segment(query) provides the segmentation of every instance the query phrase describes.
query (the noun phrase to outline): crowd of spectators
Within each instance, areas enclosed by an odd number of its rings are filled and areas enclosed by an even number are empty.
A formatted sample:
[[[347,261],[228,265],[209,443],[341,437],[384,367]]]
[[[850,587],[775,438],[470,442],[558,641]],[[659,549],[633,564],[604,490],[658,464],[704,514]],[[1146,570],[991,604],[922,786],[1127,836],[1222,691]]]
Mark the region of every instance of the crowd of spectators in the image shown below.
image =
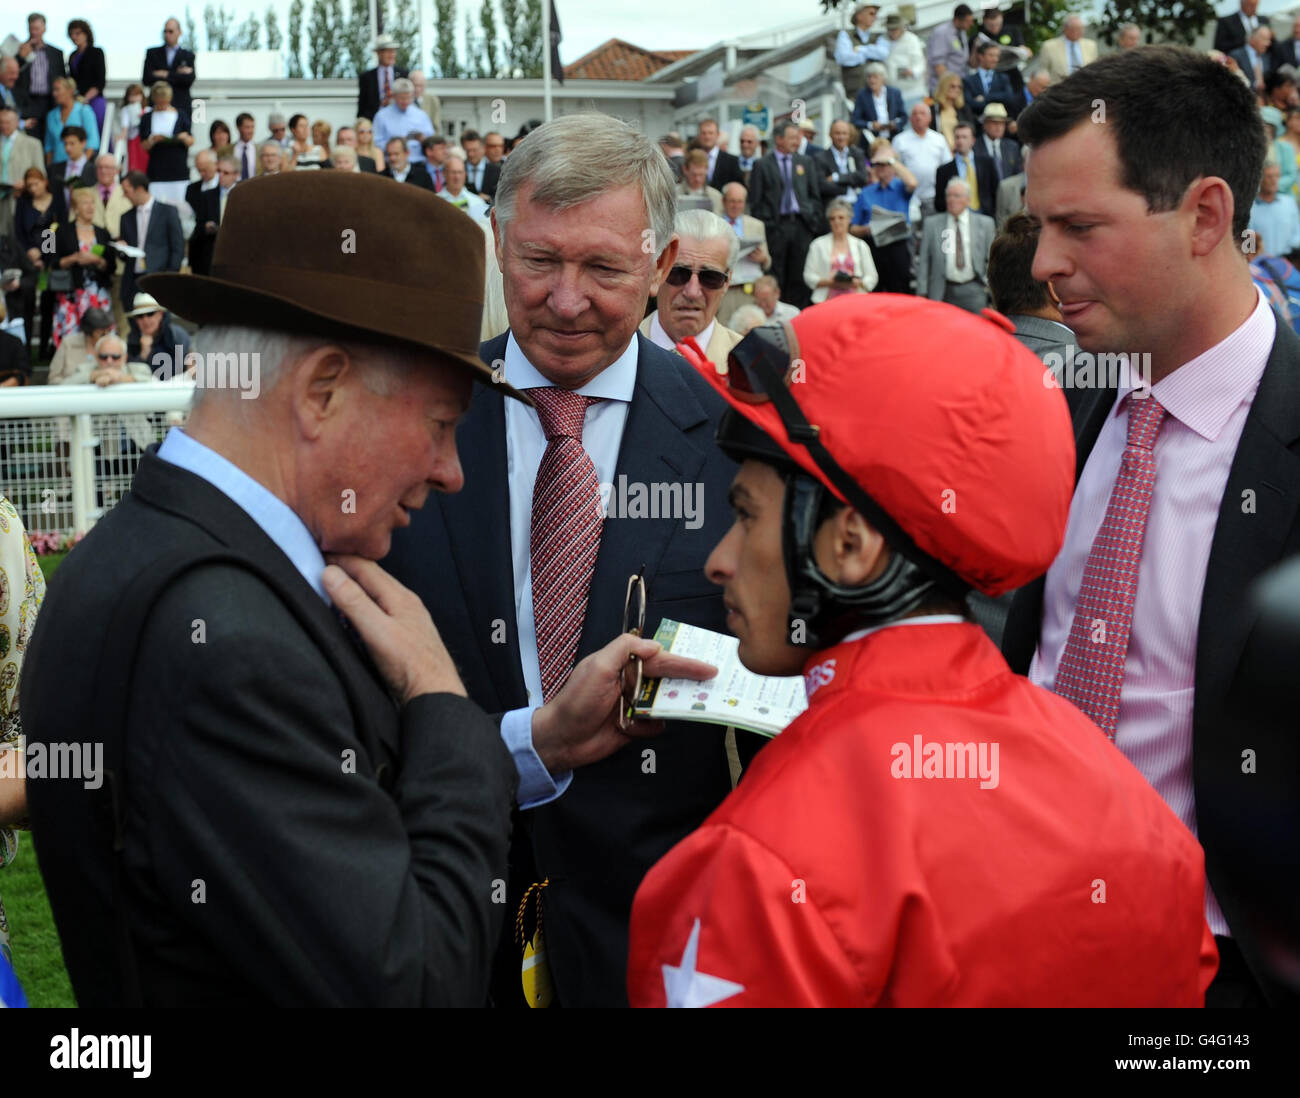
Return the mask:
[[[89,22],[74,18],[66,30],[76,49],[68,55],[46,41],[46,17],[32,12],[16,55],[0,57],[0,312],[5,356],[0,385],[22,385],[32,381],[31,350],[42,363],[62,354],[64,339],[78,334],[87,311],[107,311],[132,354],[140,342],[136,283],[144,274],[187,269],[208,274],[230,189],[252,177],[299,170],[335,170],[374,173],[433,191],[487,226],[502,161],[515,141],[538,123],[528,123],[513,140],[498,131],[463,130],[456,145],[436,131],[441,106],[422,75],[395,68],[396,43],[382,34],[375,42],[376,65],[360,76],[356,122],[334,130],[326,120],[270,112],[263,133],[248,111],[196,131],[191,110],[195,55],[180,46],[181,27],[174,17],[163,25],[163,44],[146,50],[139,82],[128,85],[111,118],[104,98],[105,62]],[[93,347],[78,342],[77,354],[93,367]]]
[[[1099,49],[1076,14],[1036,54],[995,5],[977,14],[964,2],[922,41],[895,12],[877,28],[878,4],[860,5],[833,46],[846,94],[843,115],[817,124],[804,117],[779,118],[768,137],[746,124],[733,154],[716,119],[703,119],[693,137],[667,133],[658,142],[677,181],[678,211],[706,211],[728,225],[742,245],[710,318],[725,324],[737,308],[754,302],[760,278],[775,278],[783,305],[795,309],[846,292],[916,292],[975,309],[988,305],[987,242],[1024,203],[1024,157],[1016,133],[1016,118],[1046,87],[1096,59]],[[375,39],[375,65],[359,76],[356,122],[334,131],[325,120],[271,112],[262,133],[251,113],[211,122],[201,149],[189,115],[195,56],[180,46],[180,24],[167,19],[161,44],[146,51],[140,82],[126,88],[110,133],[105,132],[104,60],[89,23],[76,18],[66,28],[76,49],[68,57],[45,41],[46,19],[34,12],[16,56],[0,59],[0,259],[10,330],[48,358],[89,308],[109,307],[125,332],[139,275],[188,268],[207,273],[230,188],[251,177],[296,170],[371,172],[435,192],[487,226],[502,161],[513,142],[500,132],[463,131],[457,145],[437,131],[442,107],[421,74],[396,66],[397,42],[385,35]],[[1253,245],[1263,256],[1300,258],[1299,194],[1300,106],[1296,73],[1298,18],[1283,41],[1255,14],[1256,0],[1244,0],[1240,11],[1218,21],[1212,55],[1255,87],[1270,137],[1269,167],[1251,218]],[[1142,29],[1127,24],[1118,35],[1118,50],[1142,45]],[[927,250],[925,224],[935,218],[934,247],[946,247],[941,265]],[[40,247],[45,234],[58,227],[55,249]],[[952,195],[965,195],[955,216]],[[128,256],[120,243],[146,254]]]

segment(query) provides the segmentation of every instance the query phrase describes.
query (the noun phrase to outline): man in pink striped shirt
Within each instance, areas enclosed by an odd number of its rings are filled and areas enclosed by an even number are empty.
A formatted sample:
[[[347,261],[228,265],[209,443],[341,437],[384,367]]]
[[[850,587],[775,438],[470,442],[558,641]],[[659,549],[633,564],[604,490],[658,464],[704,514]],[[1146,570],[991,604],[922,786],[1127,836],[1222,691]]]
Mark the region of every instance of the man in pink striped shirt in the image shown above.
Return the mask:
[[[1162,47],[1113,55],[1088,66],[1038,97],[1019,119],[1019,134],[1034,149],[1027,168],[1027,207],[1043,224],[1032,273],[1052,285],[1081,350],[1095,354],[1150,355],[1150,379],[1094,377],[1098,388],[1077,402],[1078,479],[1063,548],[1042,583],[1022,590],[1010,615],[1004,644],[1011,664],[1078,705],[1141,771],[1206,848],[1206,918],[1220,946],[1220,970],[1206,997],[1207,1007],[1295,1002],[1300,992],[1300,929],[1278,932],[1294,883],[1264,868],[1297,864],[1300,840],[1270,827],[1274,806],[1262,802],[1251,782],[1262,730],[1237,743],[1221,716],[1252,623],[1245,594],[1252,578],[1300,548],[1300,340],[1276,319],[1252,283],[1242,245],[1266,150],[1250,89],[1225,69],[1190,51]],[[1258,820],[1258,828],[1241,827],[1242,813]],[[1300,798],[1300,777],[1287,793]],[[1277,884],[1260,890],[1261,874]]]

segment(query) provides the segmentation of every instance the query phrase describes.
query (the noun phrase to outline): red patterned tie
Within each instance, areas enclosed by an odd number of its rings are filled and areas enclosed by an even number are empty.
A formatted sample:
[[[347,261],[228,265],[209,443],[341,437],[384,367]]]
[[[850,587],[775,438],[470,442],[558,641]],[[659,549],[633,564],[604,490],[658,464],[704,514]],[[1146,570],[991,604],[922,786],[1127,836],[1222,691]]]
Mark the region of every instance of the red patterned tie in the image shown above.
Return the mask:
[[[1097,723],[1112,741],[1115,737],[1146,524],[1156,473],[1153,445],[1167,410],[1151,395],[1132,394],[1127,403],[1127,444],[1105,514],[1085,567],[1069,637],[1055,679],[1055,690]]]
[[[530,536],[531,579],[537,647],[544,700],[548,700],[560,689],[571,671],[586,612],[588,594],[602,530],[598,483],[594,464],[581,443],[586,409],[598,399],[555,388],[530,389],[547,442],[534,486]]]

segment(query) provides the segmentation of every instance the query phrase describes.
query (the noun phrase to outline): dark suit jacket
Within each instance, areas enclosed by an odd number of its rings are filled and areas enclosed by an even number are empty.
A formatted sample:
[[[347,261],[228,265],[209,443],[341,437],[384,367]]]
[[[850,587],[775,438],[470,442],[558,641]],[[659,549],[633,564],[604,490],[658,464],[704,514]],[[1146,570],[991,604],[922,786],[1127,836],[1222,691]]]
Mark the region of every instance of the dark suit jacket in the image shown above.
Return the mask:
[[[379,91],[378,72],[377,67],[365,71],[359,76],[357,116],[373,121],[374,116],[381,107]],[[394,80],[409,76],[408,70],[393,66]]]
[[[104,257],[108,265],[102,269],[74,265],[68,268],[72,276],[74,290],[83,288],[86,273],[93,270],[95,279],[101,287],[107,288],[111,286],[117,261],[116,253],[111,249],[106,247]],[[60,224],[55,234],[55,269],[59,268],[57,261],[80,250],[74,221],[68,220]],[[96,244],[106,246],[111,243],[111,238],[106,229],[95,226],[94,233]]]
[[[888,119],[878,119],[870,86],[864,86],[858,92],[850,119],[851,123],[861,131],[863,147],[869,151],[871,142],[880,137],[891,137],[901,132],[906,125],[907,115],[901,93],[896,87],[886,86],[885,90]],[[878,132],[871,128],[871,124],[878,121],[887,121],[891,124],[888,130]]]
[[[423,163],[411,162],[407,176],[404,182],[411,185],[419,186],[430,191],[435,191],[433,180],[427,168]],[[390,179],[394,178],[391,170],[386,167],[383,171],[377,173]]]
[[[198,190],[191,200],[189,189],[186,194],[196,218],[195,227],[189,242],[189,253],[190,267],[193,273],[205,275],[210,272],[212,258],[215,247],[216,234],[207,230],[208,223],[220,225],[220,185],[205,191]],[[191,190],[198,188],[200,184],[191,184]]]
[[[991,217],[995,215],[998,180],[996,168],[992,160],[977,146],[973,152],[976,178],[979,188],[980,211]],[[958,174],[956,160],[951,160],[939,167],[936,173],[936,184],[935,205],[936,211],[947,211],[945,188],[949,181]]]
[[[1294,37],[1279,41],[1275,40],[1270,49],[1273,60],[1273,69],[1285,64],[1300,68],[1300,52],[1297,52],[1297,42]]]
[[[1217,19],[1213,48],[1229,55],[1247,43],[1247,35],[1239,10]],[[1269,26],[1268,19],[1258,15],[1259,25]]]
[[[724,150],[719,150],[714,167],[713,173],[708,179],[708,184],[721,192],[724,186],[731,182],[743,182],[743,174],[740,167],[739,157]]]
[[[102,97],[104,91],[106,75],[105,57],[102,49],[96,46],[89,46],[77,62],[75,77],[78,93],[82,95],[90,89],[97,88]],[[70,70],[76,54],[69,54],[68,63]]]
[[[156,70],[168,70],[166,81],[173,89],[173,106],[188,116],[191,111],[191,87],[195,78],[195,56],[189,49],[177,48],[170,66],[166,63],[166,46],[161,45],[148,48],[144,61],[142,81],[146,90],[158,79],[151,74]],[[176,69],[182,66],[188,66],[191,71],[187,73],[177,73]]]
[[[133,208],[122,215],[120,228],[123,241],[132,246],[143,246],[145,252],[145,274],[167,271],[179,271],[184,257],[185,245],[179,215],[175,207],[160,202],[155,199],[149,220],[146,242],[140,245],[138,239],[137,220],[138,208]],[[132,302],[137,289],[137,279],[134,259],[124,259],[121,282],[121,298],[128,312],[132,307]]]
[[[52,89],[52,82],[57,78],[67,75],[64,58],[60,50],[50,45],[46,44],[44,48],[48,63],[48,79]],[[21,62],[21,68],[14,87],[15,96],[21,99],[30,99],[31,94],[30,85],[31,74],[30,58],[25,62]]]
[[[65,175],[69,162],[65,161],[50,165],[48,169],[50,187],[66,188],[73,182],[78,182],[79,185],[94,186],[97,181],[94,157],[88,155],[81,171],[70,179]]]
[[[482,162],[483,166],[483,177],[481,186],[476,189],[473,184],[472,172],[469,176],[468,188],[475,193],[486,193],[490,198],[494,198],[499,180],[501,168],[500,164],[493,164],[485,158]],[[468,163],[465,169],[470,172]]]
[[[819,171],[819,184],[821,197],[825,200],[844,195],[850,187],[861,189],[868,185],[867,158],[860,147],[850,146],[846,149],[852,169],[850,173],[833,182],[828,178],[839,171],[832,149],[825,149],[814,159]]]
[[[1253,71],[1250,59],[1245,44],[1242,47],[1231,52],[1230,56],[1235,60],[1242,72],[1253,79],[1252,75]],[[1278,62],[1275,54],[1270,49],[1260,56],[1262,77],[1267,77]]]
[[[634,891],[649,868],[714,809],[731,789],[722,728],[671,722],[659,738],[634,745],[575,773],[570,788],[554,802],[518,814],[517,840],[512,846],[512,914],[520,885],[550,877],[543,901],[547,948],[558,997],[564,1006],[625,1005],[628,925]],[[704,577],[703,563],[731,521],[723,505],[735,467],[713,444],[722,403],[683,360],[638,335],[639,361],[636,386],[624,430],[616,473],[631,482],[700,484],[704,495],[703,524],[692,531],[680,519],[608,518],[605,522],[577,655],[578,660],[608,643],[621,629],[627,578],[645,565],[647,635],[666,617],[724,632],[721,592]],[[519,653],[511,550],[504,398],[490,386],[479,387],[457,437],[466,486],[458,496],[436,496],[395,538],[384,566],[423,599],[460,668],[470,696],[490,712],[508,711],[528,704]],[[504,951],[503,996],[519,997],[520,952],[510,942]],[[485,363],[504,358],[505,334],[479,348]],[[655,775],[643,772],[643,746],[655,749]],[[504,622],[505,644],[493,643],[493,622]]]
[[[1295,926],[1269,925],[1280,912],[1257,887],[1262,868],[1267,866],[1280,896],[1292,890],[1294,874],[1281,868],[1300,864],[1300,835],[1277,826],[1300,798],[1300,782],[1293,771],[1282,782],[1256,783],[1242,769],[1242,752],[1249,746],[1260,759],[1285,757],[1282,749],[1269,753],[1268,733],[1263,728],[1224,734],[1226,700],[1251,671],[1241,660],[1256,617],[1247,593],[1253,580],[1277,562],[1300,553],[1300,339],[1287,326],[1279,326],[1265,372],[1247,417],[1227,481],[1213,537],[1200,609],[1196,652],[1192,751],[1198,837],[1205,849],[1207,878],[1253,974],[1275,1002],[1296,1002],[1293,989],[1289,1000],[1268,957],[1267,937],[1280,934],[1289,941],[1293,957],[1299,943]],[[1004,633],[1003,650],[1014,671],[1026,673],[1040,635],[1044,581],[1040,579],[1018,591]],[[1087,390],[1074,413],[1078,478],[1115,400],[1114,390]],[[1248,901],[1237,883],[1245,876],[1254,882]],[[1252,836],[1248,855],[1243,853],[1242,835]],[[1252,861],[1247,869],[1238,865],[1244,856]]]
[[[750,175],[748,202],[749,213],[763,221],[769,229],[779,221],[784,184],[776,153],[772,152],[756,160]],[[792,186],[799,208],[800,217],[807,229],[815,233],[819,226],[821,214],[820,181],[820,168],[812,159],[793,153],[792,160]]]
[[[1013,137],[1008,134],[1001,137],[999,146],[1003,170],[999,177],[999,181],[1023,171],[1023,153],[1019,142]],[[996,172],[997,163],[989,151],[987,138],[983,134],[976,139],[976,149],[989,157],[994,163]]]
[[[361,172],[366,173],[378,174],[378,170],[374,162],[370,157],[362,156],[358,156],[357,159],[358,166]]]
[[[494,721],[464,698],[446,694],[421,696],[399,710],[367,659],[286,556],[238,505],[201,478],[149,455],[142,459],[130,493],[86,536],[90,551],[69,556],[49,588],[23,668],[23,716],[29,747],[89,735],[117,740],[101,709],[106,675],[139,672],[128,689],[121,783],[87,791],[81,781],[46,780],[28,787],[37,853],[75,993],[81,1005],[114,1005],[124,1000],[112,908],[112,830],[105,813],[110,787],[126,800],[121,916],[131,931],[145,1005],[360,1005],[483,1004],[490,958],[506,907],[491,902],[491,880],[504,876],[514,768]],[[136,649],[112,650],[115,613],[131,598],[131,584],[170,556],[192,559],[224,546],[261,567],[265,580],[233,564],[209,564],[183,574],[151,605]]]
[[[189,179],[189,147],[179,143],[165,142],[153,147],[149,152],[146,173],[151,181],[176,182]],[[187,110],[178,110],[171,136],[178,136],[182,134],[192,134],[191,121]],[[141,118],[139,133],[142,142],[152,136],[153,111],[147,111]]]
[[[966,105],[976,117],[977,134],[981,132],[980,117],[988,104],[996,102],[1004,105],[1013,120],[1016,116],[1019,97],[1006,73],[994,70],[990,83],[989,93],[985,95],[981,78],[978,73],[972,73],[963,77],[963,90]]]

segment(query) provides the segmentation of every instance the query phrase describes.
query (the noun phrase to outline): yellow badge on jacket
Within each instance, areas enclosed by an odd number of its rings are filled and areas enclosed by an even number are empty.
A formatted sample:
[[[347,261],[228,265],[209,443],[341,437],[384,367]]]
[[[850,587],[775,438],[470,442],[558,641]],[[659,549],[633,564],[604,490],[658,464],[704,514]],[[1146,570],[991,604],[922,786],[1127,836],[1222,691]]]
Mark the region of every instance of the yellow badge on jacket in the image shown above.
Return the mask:
[[[523,992],[529,1008],[544,1008],[550,1006],[553,998],[553,987],[548,964],[543,931],[539,928],[530,942],[525,945],[522,962],[521,977]]]
[[[516,915],[515,936],[517,944],[522,947],[521,978],[522,990],[529,1008],[542,1008],[551,1006],[554,997],[553,984],[549,969],[543,927],[542,893],[549,883],[548,878],[541,882],[530,885],[523,895]],[[533,924],[534,932],[530,940],[526,935],[525,925],[528,920],[530,900],[534,906]]]

